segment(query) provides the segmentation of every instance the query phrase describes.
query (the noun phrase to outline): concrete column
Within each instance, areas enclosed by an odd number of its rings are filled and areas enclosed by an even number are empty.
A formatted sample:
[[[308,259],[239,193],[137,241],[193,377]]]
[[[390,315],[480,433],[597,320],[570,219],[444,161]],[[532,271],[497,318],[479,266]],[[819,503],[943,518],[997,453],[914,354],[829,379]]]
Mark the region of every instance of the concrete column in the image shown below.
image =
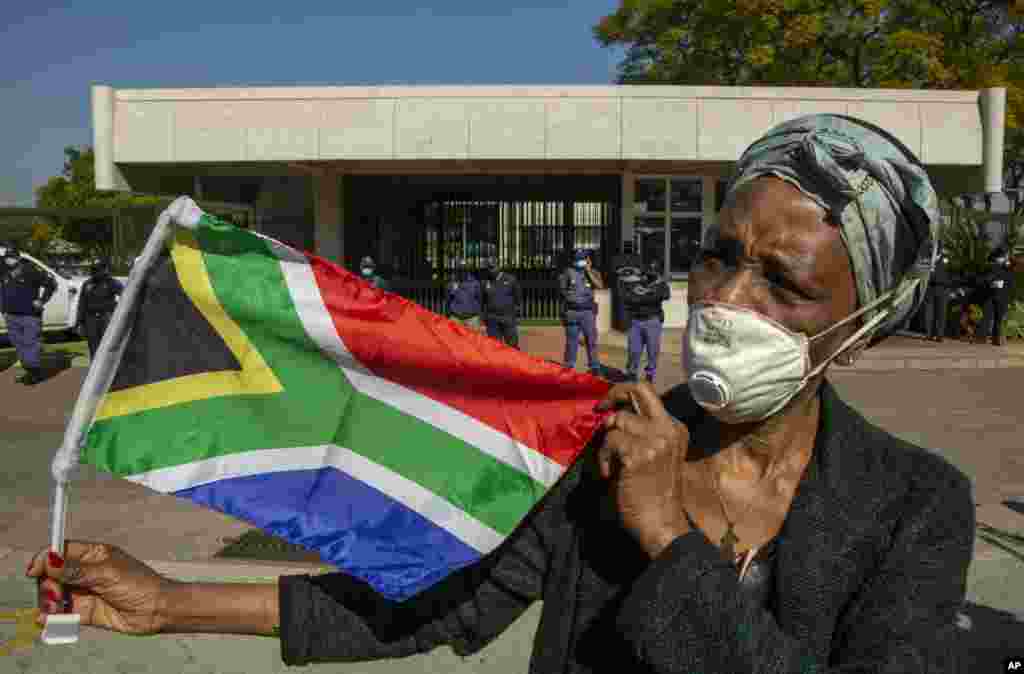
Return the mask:
[[[621,196],[621,202],[622,243],[632,242],[634,238],[634,227],[635,223],[634,216],[635,182],[635,177],[633,172],[627,169],[623,173],[622,177]]]
[[[1003,161],[1005,126],[1006,88],[999,87],[981,90],[979,97],[982,115],[983,139],[983,167],[984,191],[988,193],[1002,192],[1004,186],[1003,181]]]
[[[106,190],[129,191],[130,188],[114,161],[114,107],[115,101],[114,88],[103,85],[92,85],[93,144],[95,160],[95,180],[97,189]]]
[[[340,264],[344,264],[343,249],[343,226],[344,210],[342,184],[342,176],[329,170],[314,175],[315,223],[315,253],[321,257]]]
[[[701,240],[703,244],[707,230],[709,226],[717,223],[717,214],[715,210],[717,195],[717,177],[711,176],[704,176],[702,187],[702,209],[703,213],[702,220]]]
[[[596,319],[596,329],[599,334],[604,334],[608,332],[612,329],[612,309],[611,290],[607,289],[594,289],[595,301],[598,307],[598,313]]]

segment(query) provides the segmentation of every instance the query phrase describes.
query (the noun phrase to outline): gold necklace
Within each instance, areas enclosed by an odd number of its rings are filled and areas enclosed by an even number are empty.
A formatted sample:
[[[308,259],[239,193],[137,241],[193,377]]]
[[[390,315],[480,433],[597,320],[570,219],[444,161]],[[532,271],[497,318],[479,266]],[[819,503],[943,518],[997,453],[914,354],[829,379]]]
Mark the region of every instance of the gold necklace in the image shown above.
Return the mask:
[[[741,541],[735,533],[735,523],[729,518],[719,484],[718,474],[713,472],[708,464],[707,470],[712,473],[712,484],[719,501],[723,516],[727,524],[727,529],[719,541],[719,545],[723,558],[734,564],[736,560],[735,545]],[[753,504],[754,500],[752,498],[743,514],[744,517],[748,514]],[[765,475],[760,478],[754,487],[759,486],[763,480],[767,477],[770,471],[766,471]],[[735,521],[739,522],[739,518]]]

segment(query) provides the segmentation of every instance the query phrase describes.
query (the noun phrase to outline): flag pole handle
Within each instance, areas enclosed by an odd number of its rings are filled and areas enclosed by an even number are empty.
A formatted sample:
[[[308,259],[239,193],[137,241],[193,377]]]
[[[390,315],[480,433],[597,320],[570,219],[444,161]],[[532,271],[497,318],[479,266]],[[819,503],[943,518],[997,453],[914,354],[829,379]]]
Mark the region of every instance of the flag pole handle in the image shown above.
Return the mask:
[[[54,484],[52,509],[50,546],[53,551],[63,555],[67,514],[69,480],[72,471],[79,463],[79,453],[100,401],[109,387],[121,358],[130,332],[130,316],[134,311],[141,295],[142,279],[158,258],[173,228],[174,222],[186,206],[196,207],[190,198],[180,197],[161,213],[155,226],[131,272],[128,281],[90,366],[76,401],[60,447],[54,457],[51,467]]]
[[[55,481],[53,494],[52,511],[53,524],[51,528],[51,550],[64,557],[64,528],[66,521],[66,513],[68,498],[67,485],[67,481]]]

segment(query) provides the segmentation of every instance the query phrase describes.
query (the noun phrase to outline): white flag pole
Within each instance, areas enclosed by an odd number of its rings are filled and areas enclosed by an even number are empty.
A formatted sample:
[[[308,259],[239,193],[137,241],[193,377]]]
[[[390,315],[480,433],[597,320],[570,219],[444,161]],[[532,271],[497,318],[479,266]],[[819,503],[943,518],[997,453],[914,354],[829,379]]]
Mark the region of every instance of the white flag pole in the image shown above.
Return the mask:
[[[132,318],[136,312],[144,279],[162,252],[175,224],[196,219],[201,212],[189,197],[179,197],[161,213],[154,229],[131,270],[128,282],[120,298],[85,378],[66,429],[61,447],[57,450],[51,466],[51,472],[55,482],[51,518],[51,550],[63,556],[64,550],[68,497],[68,483],[72,472],[79,462],[80,451],[101,399],[109,388],[131,332]],[[47,644],[74,643],[78,637],[79,616],[72,614],[50,614],[41,639]]]

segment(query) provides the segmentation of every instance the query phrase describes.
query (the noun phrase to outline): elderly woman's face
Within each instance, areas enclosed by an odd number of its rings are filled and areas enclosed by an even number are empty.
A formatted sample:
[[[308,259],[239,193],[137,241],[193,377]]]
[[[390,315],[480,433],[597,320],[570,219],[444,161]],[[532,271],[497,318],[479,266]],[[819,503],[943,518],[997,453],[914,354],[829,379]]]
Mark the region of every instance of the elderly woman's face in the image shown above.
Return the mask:
[[[791,330],[813,336],[850,314],[857,308],[856,289],[849,259],[838,228],[825,222],[825,211],[796,188],[780,179],[767,177],[755,180],[740,188],[719,214],[718,240],[710,242],[690,274],[688,297],[690,303],[705,301],[723,302],[751,309],[784,325]],[[840,329],[812,345],[812,359],[817,362],[835,349],[855,327]]]

